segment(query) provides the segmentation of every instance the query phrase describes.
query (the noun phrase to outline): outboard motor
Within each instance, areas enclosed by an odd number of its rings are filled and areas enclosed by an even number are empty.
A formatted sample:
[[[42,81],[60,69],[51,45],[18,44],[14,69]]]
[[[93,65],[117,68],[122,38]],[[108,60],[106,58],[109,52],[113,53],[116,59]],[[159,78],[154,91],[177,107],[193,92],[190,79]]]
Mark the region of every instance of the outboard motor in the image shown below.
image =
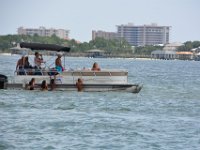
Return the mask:
[[[8,77],[4,75],[0,74],[0,89],[6,89],[6,85],[8,82]]]

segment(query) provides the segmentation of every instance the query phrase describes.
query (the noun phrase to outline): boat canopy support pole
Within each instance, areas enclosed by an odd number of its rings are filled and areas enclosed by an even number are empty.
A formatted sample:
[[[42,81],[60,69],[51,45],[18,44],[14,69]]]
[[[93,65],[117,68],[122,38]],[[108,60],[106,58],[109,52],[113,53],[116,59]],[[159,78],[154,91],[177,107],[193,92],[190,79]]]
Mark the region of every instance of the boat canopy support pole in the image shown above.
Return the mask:
[[[65,52],[64,55],[64,69],[66,69],[65,66]]]

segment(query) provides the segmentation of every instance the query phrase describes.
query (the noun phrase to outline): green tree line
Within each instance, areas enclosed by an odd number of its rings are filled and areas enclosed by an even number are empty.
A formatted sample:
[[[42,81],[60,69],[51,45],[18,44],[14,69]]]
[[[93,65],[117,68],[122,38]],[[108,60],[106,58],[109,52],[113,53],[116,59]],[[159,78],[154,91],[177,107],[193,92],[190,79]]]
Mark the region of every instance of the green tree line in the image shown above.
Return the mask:
[[[190,41],[188,41],[184,43],[182,47],[181,45],[178,49],[178,51],[190,51],[191,49],[200,47],[200,41],[192,41],[194,42]]]
[[[74,39],[68,40],[61,39],[56,36],[57,35],[53,35],[50,37],[42,37],[35,34],[34,36],[26,35],[10,35],[0,36],[0,50],[4,52],[9,52],[9,49],[15,46],[16,46],[17,43],[24,42],[35,42],[49,44],[54,44],[66,46],[71,47],[71,51],[74,52],[85,52],[92,49],[99,49],[104,50],[109,53],[132,53],[132,49],[130,45],[124,40],[108,40],[101,38],[97,38],[88,42],[79,43],[75,40]]]
[[[53,35],[50,37],[42,37],[35,34],[34,36],[26,35],[10,35],[0,36],[0,52],[9,52],[11,47],[15,47],[17,43],[24,42],[35,42],[49,44],[54,44],[66,46],[71,47],[71,52],[85,52],[92,49],[100,49],[110,54],[133,54],[133,53],[137,55],[150,55],[152,51],[157,50],[162,50],[164,46],[154,46],[132,47],[123,39],[117,40],[118,39],[111,40],[107,40],[103,38],[97,38],[88,42],[78,43],[75,39],[67,40],[61,39],[56,36],[57,35]],[[200,41],[188,41],[184,43],[184,45],[178,48],[178,51],[189,51],[193,48],[196,48],[200,46]]]

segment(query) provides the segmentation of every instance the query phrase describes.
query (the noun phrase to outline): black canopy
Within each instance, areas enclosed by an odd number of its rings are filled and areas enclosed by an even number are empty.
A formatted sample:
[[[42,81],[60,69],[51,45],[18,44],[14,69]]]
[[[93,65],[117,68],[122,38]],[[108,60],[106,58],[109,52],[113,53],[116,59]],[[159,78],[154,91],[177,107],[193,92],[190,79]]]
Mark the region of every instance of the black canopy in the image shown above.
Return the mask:
[[[56,51],[68,52],[70,51],[70,47],[58,46],[60,45],[52,44],[48,44],[34,43],[30,43],[22,42],[21,44],[20,42],[20,47],[23,48],[30,48],[32,50],[41,50]]]

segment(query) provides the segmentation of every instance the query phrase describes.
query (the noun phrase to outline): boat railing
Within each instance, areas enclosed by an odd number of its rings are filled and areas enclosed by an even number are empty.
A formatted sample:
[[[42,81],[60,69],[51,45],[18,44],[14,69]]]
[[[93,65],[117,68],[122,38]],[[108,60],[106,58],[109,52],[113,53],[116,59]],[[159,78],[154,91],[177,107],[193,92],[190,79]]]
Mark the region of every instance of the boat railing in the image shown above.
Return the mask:
[[[17,69],[19,70],[15,70],[14,73],[16,75],[26,75],[24,76],[29,75],[46,75],[46,73],[50,72],[46,70],[46,71],[42,69]]]
[[[64,75],[69,73],[74,76],[127,76],[128,72],[127,71],[115,70],[110,70],[112,71],[106,70],[99,71],[83,70],[67,70],[63,72],[62,73],[60,73]],[[45,69],[19,69],[14,71],[14,74],[21,75],[50,75],[50,76],[55,75],[59,73],[57,70],[53,69],[47,69],[49,70]]]
[[[67,70],[61,73],[57,72],[57,70],[53,69],[54,70],[50,69],[19,69],[14,72],[16,78],[16,76],[48,76],[50,77],[53,76],[57,76],[57,78],[70,77],[71,75],[71,81],[72,79],[74,84],[78,78],[84,78],[89,81],[94,80],[94,81],[97,80],[102,80],[101,76],[102,77],[108,77],[107,80],[113,80],[113,78],[111,77],[122,76],[127,78],[123,80],[128,80],[128,73],[127,71],[115,70],[103,70],[99,71],[83,70]],[[84,77],[88,77],[86,78]]]

